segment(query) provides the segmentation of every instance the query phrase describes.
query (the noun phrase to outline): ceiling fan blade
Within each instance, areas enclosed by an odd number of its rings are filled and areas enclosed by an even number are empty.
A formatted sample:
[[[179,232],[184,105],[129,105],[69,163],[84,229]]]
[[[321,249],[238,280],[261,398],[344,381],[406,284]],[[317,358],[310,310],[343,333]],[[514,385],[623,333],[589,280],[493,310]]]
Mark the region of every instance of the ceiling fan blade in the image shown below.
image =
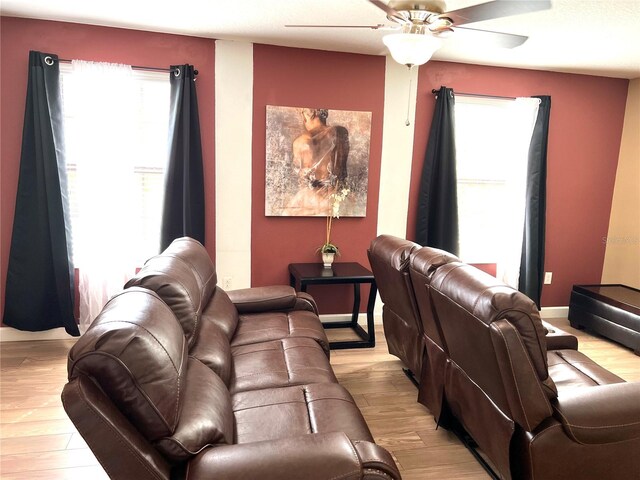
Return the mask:
[[[382,24],[372,25],[317,25],[303,24],[305,25],[299,24],[294,24],[290,25],[284,25],[285,27],[304,28],[352,28],[371,29],[375,30],[389,28],[396,28],[394,27],[390,27],[387,25]]]
[[[551,4],[550,0],[497,0],[443,13],[438,17],[448,18],[453,21],[454,26],[462,25],[491,19],[529,13],[537,11],[546,10],[551,8]]]
[[[392,18],[402,24],[407,23],[407,19],[394,9],[390,7],[385,3],[379,0],[368,0],[373,4],[385,12],[389,18]]]
[[[461,27],[455,26],[455,34],[456,40],[461,40],[466,41],[469,43],[487,43],[493,46],[504,48],[514,48],[519,46],[528,40],[527,36],[518,35],[492,31],[475,29],[467,27]]]

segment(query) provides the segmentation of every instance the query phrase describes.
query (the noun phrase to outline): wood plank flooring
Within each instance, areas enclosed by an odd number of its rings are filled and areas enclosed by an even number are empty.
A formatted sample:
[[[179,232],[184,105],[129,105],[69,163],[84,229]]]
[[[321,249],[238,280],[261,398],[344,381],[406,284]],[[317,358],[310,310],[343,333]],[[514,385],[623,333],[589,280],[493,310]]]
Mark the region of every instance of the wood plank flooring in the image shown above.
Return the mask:
[[[14,342],[0,344],[0,475],[3,480],[100,480],[108,478],[67,417],[61,405],[60,392],[66,380],[66,355],[74,340]],[[362,411],[377,442],[388,449],[396,460],[405,480],[430,479],[477,479],[488,478],[482,469],[453,435],[443,429],[435,430],[435,424],[428,410],[416,402],[417,390],[403,373],[401,362],[388,354],[382,328],[377,326],[377,346],[373,349],[333,350],[331,361],[340,383],[350,391]],[[571,329],[565,319],[549,322],[580,337],[580,350],[608,369],[629,381],[640,381],[640,358],[627,349],[607,340]],[[347,334],[337,330],[328,330],[331,340],[343,340]]]

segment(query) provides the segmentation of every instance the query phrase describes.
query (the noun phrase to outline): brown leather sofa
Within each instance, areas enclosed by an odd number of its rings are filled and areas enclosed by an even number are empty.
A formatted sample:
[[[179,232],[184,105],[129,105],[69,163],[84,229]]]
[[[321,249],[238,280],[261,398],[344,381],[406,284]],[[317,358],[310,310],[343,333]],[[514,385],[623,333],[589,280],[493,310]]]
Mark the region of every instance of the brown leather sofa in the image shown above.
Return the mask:
[[[205,250],[198,242],[187,238],[176,240],[164,253],[151,259],[121,294],[111,299],[90,327],[69,352],[69,382],[61,393],[65,410],[110,477],[116,479],[386,479],[401,478],[390,453],[375,444],[368,427],[349,393],[338,384],[329,363],[328,344],[312,298],[287,287],[266,287],[226,293],[216,285],[215,269]]]
[[[444,394],[450,411],[477,443],[501,478],[534,479],[621,479],[640,478],[640,383],[627,383],[573,348],[550,350],[536,306],[529,298],[474,267],[458,262],[451,262],[436,267],[431,275],[429,289],[416,289],[416,297],[429,296],[428,301],[448,356],[444,384]],[[419,253],[411,258],[411,269],[424,272]]]

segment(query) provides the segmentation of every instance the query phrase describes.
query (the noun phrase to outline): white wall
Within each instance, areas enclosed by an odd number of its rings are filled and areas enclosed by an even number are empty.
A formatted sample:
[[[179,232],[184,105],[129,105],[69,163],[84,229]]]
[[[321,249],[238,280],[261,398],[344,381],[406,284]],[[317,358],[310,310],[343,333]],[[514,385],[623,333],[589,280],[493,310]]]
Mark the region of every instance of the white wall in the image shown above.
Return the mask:
[[[215,103],[216,213],[216,268],[218,276],[218,284],[225,290],[251,287],[251,213],[253,90],[253,43],[217,40],[215,51]]]

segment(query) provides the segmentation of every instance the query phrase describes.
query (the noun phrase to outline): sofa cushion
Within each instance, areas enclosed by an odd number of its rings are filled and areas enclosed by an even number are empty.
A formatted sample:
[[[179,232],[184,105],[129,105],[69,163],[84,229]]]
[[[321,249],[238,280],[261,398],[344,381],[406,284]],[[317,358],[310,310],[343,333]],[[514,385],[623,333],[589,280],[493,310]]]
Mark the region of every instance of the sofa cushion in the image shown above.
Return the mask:
[[[195,455],[207,446],[233,443],[234,421],[229,392],[219,377],[197,359],[189,358],[187,366],[186,383],[183,389],[184,394],[178,423],[173,434],[157,441],[155,445],[166,457],[175,462],[183,461]]]
[[[208,301],[216,287],[217,281],[217,277],[214,265],[207,251],[203,245],[195,239],[187,237],[183,237],[174,240],[162,253],[163,256],[177,257],[189,265],[197,279],[200,290],[205,303]]]
[[[185,379],[187,348],[184,334],[171,309],[152,291],[134,287],[114,296],[107,304],[88,330],[70,350],[68,364],[68,372],[70,380],[81,374],[91,377],[123,413],[150,442],[173,433],[178,422]]]
[[[240,392],[232,395],[232,406],[236,422],[236,443],[240,444],[265,440],[273,440],[311,433],[345,432],[352,441],[359,440],[373,441],[371,434],[360,411],[349,393],[337,383],[307,385]]]
[[[203,319],[211,322],[218,326],[226,335],[230,341],[233,337],[237,328],[239,320],[237,309],[231,301],[225,291],[216,287],[208,303],[205,307],[202,314]]]
[[[311,338],[320,344],[328,357],[329,353],[329,343],[321,324],[315,314],[307,310],[303,311],[275,312],[240,315],[237,330],[231,342],[232,347],[288,338]]]
[[[233,367],[229,389],[232,393],[241,391],[315,383],[337,383],[336,379],[325,352],[316,341],[308,338],[287,338],[268,342],[232,347]]]
[[[200,323],[198,335],[190,349],[189,354],[203,363],[219,376],[228,387],[232,365],[231,350],[227,336],[219,326],[205,318]]]
[[[203,303],[200,288],[192,270],[187,263],[176,257],[159,255],[149,259],[135,277],[130,280],[125,284],[125,288],[136,286],[145,288],[154,291],[171,308],[181,324],[190,346],[196,339]]]
[[[579,387],[590,387],[625,382],[621,378],[605,369],[601,366],[579,351],[567,349],[568,350],[555,350],[547,353],[549,373],[550,378],[552,379],[559,393]]]

